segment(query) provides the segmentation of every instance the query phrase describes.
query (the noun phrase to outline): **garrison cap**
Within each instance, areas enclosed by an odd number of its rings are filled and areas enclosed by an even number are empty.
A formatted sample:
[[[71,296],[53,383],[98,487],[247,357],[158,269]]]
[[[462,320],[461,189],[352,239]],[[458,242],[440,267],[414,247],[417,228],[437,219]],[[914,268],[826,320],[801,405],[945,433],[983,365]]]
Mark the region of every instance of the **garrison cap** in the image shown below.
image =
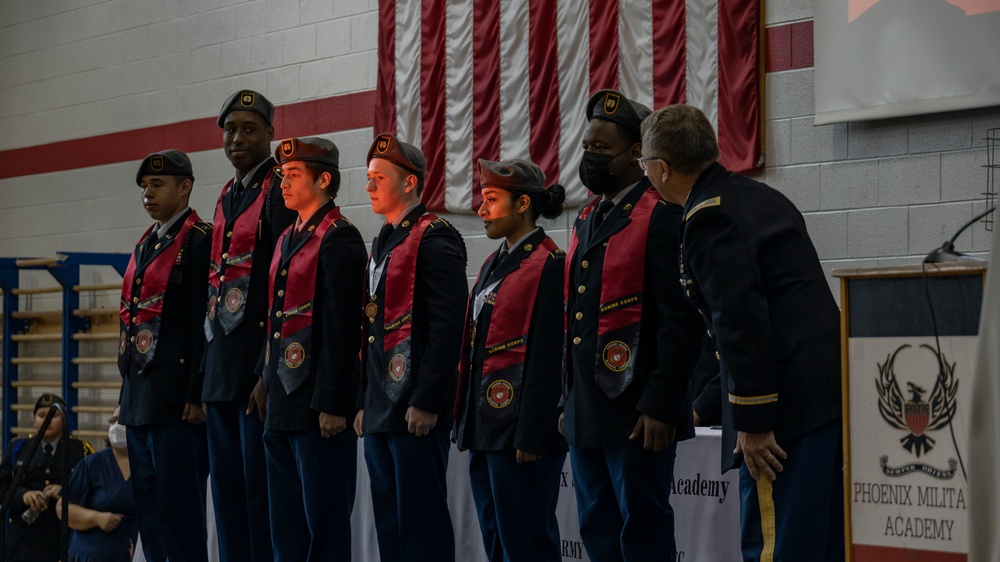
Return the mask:
[[[426,161],[422,152],[413,145],[400,141],[393,134],[383,133],[375,138],[368,152],[366,163],[370,163],[373,158],[380,158],[385,159],[407,170],[422,180],[424,179]]]
[[[652,113],[650,108],[627,98],[619,91],[608,89],[596,92],[587,103],[586,114],[588,122],[594,118],[599,118],[616,123],[637,134],[641,134],[640,126],[643,119]]]
[[[275,151],[275,158],[279,165],[285,162],[296,161],[314,162],[329,165],[339,169],[339,151],[336,145],[329,140],[317,137],[302,137],[300,138],[289,138],[280,141]]]
[[[33,413],[37,413],[41,409],[47,409],[55,403],[59,403],[65,407],[66,405],[64,399],[58,395],[51,393],[44,393],[36,401]]]
[[[274,105],[261,94],[252,90],[241,90],[230,95],[223,105],[216,123],[220,128],[224,126],[226,116],[233,111],[242,110],[250,111],[257,114],[263,118],[268,125],[272,125],[274,113]]]
[[[193,174],[191,162],[189,158],[184,152],[173,149],[169,149],[153,153],[144,158],[140,166],[136,176],[136,181],[137,185],[141,185],[142,177],[148,175],[175,176],[189,176],[193,178]]]
[[[518,159],[506,161],[491,161],[479,158],[480,180],[482,188],[493,187],[529,193],[540,193],[544,191],[545,175],[538,166],[528,160]]]

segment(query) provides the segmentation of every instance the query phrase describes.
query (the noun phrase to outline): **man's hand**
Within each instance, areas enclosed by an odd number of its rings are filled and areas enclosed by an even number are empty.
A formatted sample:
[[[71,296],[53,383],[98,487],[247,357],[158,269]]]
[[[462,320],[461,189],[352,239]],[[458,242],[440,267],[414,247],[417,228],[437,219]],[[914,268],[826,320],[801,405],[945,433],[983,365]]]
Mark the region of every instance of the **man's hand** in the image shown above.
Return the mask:
[[[363,429],[363,418],[364,412],[363,410],[359,410],[355,418],[353,423],[353,427],[358,437],[360,438],[364,437]]]
[[[637,439],[640,435],[644,435],[643,444],[643,448],[648,451],[655,452],[659,452],[667,448],[673,443],[675,438],[676,428],[653,418],[645,414],[641,414],[629,438],[631,440]]]
[[[123,518],[123,515],[107,512],[99,512],[96,518],[97,525],[103,532],[110,532],[116,529],[120,524]]]
[[[263,385],[262,377],[259,377],[258,381],[251,393],[247,406],[246,415],[249,415],[253,413],[255,409],[258,411],[258,416],[261,422],[264,422],[266,415],[266,392]]]
[[[517,448],[516,453],[516,462],[520,464],[521,463],[533,462],[541,458],[541,455],[534,454]]]
[[[787,459],[787,455],[776,442],[773,432],[759,433],[747,433],[742,431],[738,433],[737,445],[733,454],[743,454],[745,463],[751,476],[755,481],[762,474],[772,481],[776,480],[777,473],[782,471],[783,467],[780,461]]]
[[[336,435],[347,428],[346,417],[321,412],[319,415],[319,426],[321,435],[323,438],[327,438]]]
[[[189,403],[185,403],[182,420],[192,424],[199,424],[205,422],[205,413],[203,408],[201,405]]]
[[[426,435],[435,427],[438,415],[415,407],[411,406],[407,410],[404,419],[408,422],[407,430],[419,437]]]

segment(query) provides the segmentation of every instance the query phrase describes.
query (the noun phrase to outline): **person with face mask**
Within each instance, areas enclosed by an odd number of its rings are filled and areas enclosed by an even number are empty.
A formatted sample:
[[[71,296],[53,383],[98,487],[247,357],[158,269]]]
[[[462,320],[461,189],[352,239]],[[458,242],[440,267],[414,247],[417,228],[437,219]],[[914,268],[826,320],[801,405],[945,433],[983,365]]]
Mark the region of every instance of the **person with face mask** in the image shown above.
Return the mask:
[[[640,123],[651,111],[614,90],[599,90],[587,104],[580,179],[596,196],[583,207],[575,222],[566,259],[566,392],[560,424],[569,444],[582,541],[592,560],[674,560],[673,513],[669,500],[677,440],[693,437],[692,409],[688,391],[688,380],[701,352],[704,334],[695,311],[686,301],[678,283],[678,231],[682,207],[662,201],[639,166],[641,151]],[[669,339],[662,336],[674,325],[691,327],[680,331],[682,336]]]
[[[460,450],[470,450],[469,475],[486,553],[490,561],[561,561],[559,531],[555,512],[566,451],[565,440],[556,432],[557,405],[561,395],[562,331],[562,297],[565,254],[535,221],[541,216],[555,220],[561,213],[566,190],[559,184],[544,188],[545,176],[536,164],[523,160],[495,162],[479,159],[483,202],[479,210],[488,238],[504,240],[482,266],[469,301],[456,405],[455,440]]]
[[[117,423],[117,418],[112,418],[108,433],[109,447],[89,456],[79,463],[71,476],[66,496],[69,502],[69,527],[74,530],[70,540],[69,562],[127,562],[131,560],[138,533],[135,504],[129,480],[131,475],[126,442],[126,431],[124,426]],[[61,505],[57,505],[57,514],[61,517]]]
[[[89,443],[71,436],[68,443],[61,441],[64,420],[61,415],[55,413],[45,433],[40,436],[42,441],[28,464],[25,474],[14,493],[7,513],[1,514],[5,521],[5,548],[2,558],[5,562],[56,562],[60,556],[60,526],[54,507],[62,491],[62,447],[68,447],[71,471],[84,457],[94,452]],[[13,482],[13,477],[26,461],[33,436],[16,437],[5,451],[0,464],[0,493],[5,494]],[[66,406],[62,397],[46,392],[38,398],[34,406],[33,423],[36,431],[40,429],[54,402]]]

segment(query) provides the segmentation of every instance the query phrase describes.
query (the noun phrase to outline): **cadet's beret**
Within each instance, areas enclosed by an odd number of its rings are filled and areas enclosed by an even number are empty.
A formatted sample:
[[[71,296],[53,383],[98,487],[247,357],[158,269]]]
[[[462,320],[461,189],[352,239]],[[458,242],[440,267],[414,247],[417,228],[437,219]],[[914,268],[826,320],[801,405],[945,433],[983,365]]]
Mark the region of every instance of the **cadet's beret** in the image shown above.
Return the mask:
[[[34,408],[33,413],[37,413],[41,408],[47,409],[55,403],[59,403],[65,407],[65,402],[63,398],[58,395],[51,393],[44,393],[37,400]]]
[[[217,123],[220,128],[224,126],[226,116],[233,111],[242,110],[250,111],[259,115],[263,118],[268,125],[272,124],[274,113],[274,105],[261,94],[252,90],[241,90],[232,94],[224,103],[217,119]]]
[[[291,138],[280,141],[275,151],[275,158],[279,164],[290,161],[304,161],[315,162],[329,165],[339,169],[339,151],[334,143],[326,139],[315,137],[303,137],[301,138]]]
[[[193,176],[192,166],[189,158],[184,152],[172,149],[168,149],[151,154],[144,158],[140,166],[136,176],[136,181],[137,185],[141,185],[141,180],[143,176],[149,175],[172,176]]]
[[[380,158],[385,159],[409,171],[422,180],[424,178],[426,162],[423,153],[413,145],[400,141],[393,135],[386,133],[376,136],[368,152],[366,163],[370,163],[373,158]]]
[[[544,191],[545,175],[538,166],[527,160],[517,159],[506,161],[491,161],[479,158],[480,180],[482,188],[493,187],[532,193],[540,193]]]
[[[642,120],[652,113],[650,108],[627,98],[620,92],[615,90],[605,89],[598,92],[591,97],[587,104],[586,115],[588,122],[594,118],[601,118],[618,124],[638,134],[641,134],[640,128]]]

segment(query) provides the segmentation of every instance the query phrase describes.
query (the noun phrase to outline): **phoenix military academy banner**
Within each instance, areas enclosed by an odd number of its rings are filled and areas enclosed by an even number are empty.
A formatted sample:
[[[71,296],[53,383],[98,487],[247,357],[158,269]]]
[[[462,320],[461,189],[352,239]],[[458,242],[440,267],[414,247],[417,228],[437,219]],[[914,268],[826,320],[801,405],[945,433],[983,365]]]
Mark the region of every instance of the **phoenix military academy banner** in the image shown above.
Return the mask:
[[[652,108],[685,101],[702,109],[717,128],[722,163],[734,171],[747,171],[759,165],[761,154],[759,75],[760,0],[384,0],[379,0],[378,76],[375,133],[390,132],[422,148],[428,160],[424,202],[435,211],[471,212],[480,204],[476,159],[529,158],[541,167],[550,183],[563,183],[570,203],[581,203],[588,194],[578,179],[586,103],[592,93],[611,87]]]
[[[928,266],[927,289],[919,267],[834,271],[841,279],[845,370],[844,393],[845,415],[845,508],[849,558],[856,562],[965,562],[969,543],[969,495],[967,480],[970,392],[986,266],[979,264]]]

